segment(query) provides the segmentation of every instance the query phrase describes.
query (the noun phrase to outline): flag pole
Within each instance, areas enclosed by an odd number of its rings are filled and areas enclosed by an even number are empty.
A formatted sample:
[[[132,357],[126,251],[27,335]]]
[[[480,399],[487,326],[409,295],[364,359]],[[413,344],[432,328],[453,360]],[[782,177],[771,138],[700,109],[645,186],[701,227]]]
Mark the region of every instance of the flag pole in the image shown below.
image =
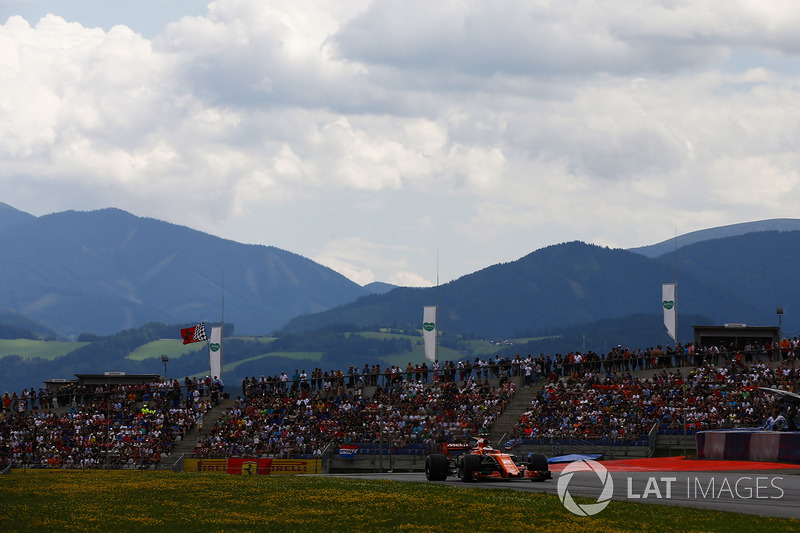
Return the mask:
[[[678,315],[677,304],[678,300],[677,296],[678,274],[678,254],[677,231],[677,226],[675,226],[674,251],[674,263],[675,285],[675,322],[676,344],[676,354],[677,352],[677,337],[679,337],[678,322]],[[684,386],[684,402],[682,402],[683,421],[684,437],[683,441],[684,445],[684,458],[688,457],[687,441],[688,431],[688,423],[685,406],[686,390]],[[684,356],[682,360],[686,360]]]
[[[675,338],[676,346],[678,342],[677,339],[679,337],[678,320],[678,313],[677,304],[678,300],[677,296],[678,274],[678,255],[677,232],[677,226],[675,226],[674,253],[674,260],[675,290],[675,332],[676,340]]]
[[[436,335],[435,340],[435,350],[434,352],[435,360],[438,364],[439,337],[439,329],[440,329],[438,316],[439,312],[439,251],[437,247],[437,257],[436,288],[436,310],[435,321],[436,327],[435,331]]]
[[[210,332],[205,334],[206,349],[209,355],[209,377],[213,377],[213,368],[211,356],[211,341],[210,343],[211,337]],[[204,330],[205,332],[205,328],[204,326]]]
[[[221,323],[220,346],[220,375],[219,377],[221,381],[222,379],[224,360],[224,293],[224,288],[225,282],[224,275],[224,271],[223,269],[222,286],[221,316]]]

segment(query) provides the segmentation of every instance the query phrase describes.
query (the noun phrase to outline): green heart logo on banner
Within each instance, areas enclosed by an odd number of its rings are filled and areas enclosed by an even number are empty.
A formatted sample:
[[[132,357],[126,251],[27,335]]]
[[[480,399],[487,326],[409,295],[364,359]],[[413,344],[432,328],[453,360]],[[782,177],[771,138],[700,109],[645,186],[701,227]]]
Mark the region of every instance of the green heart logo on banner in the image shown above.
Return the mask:
[[[423,325],[423,329],[429,332],[434,330],[436,326],[435,323],[431,322],[424,322]]]
[[[673,300],[666,300],[662,302],[663,307],[667,310],[671,310],[674,306],[675,305]]]
[[[212,352],[215,352],[219,350],[220,348],[220,344],[218,343],[210,343],[210,345],[209,345]]]

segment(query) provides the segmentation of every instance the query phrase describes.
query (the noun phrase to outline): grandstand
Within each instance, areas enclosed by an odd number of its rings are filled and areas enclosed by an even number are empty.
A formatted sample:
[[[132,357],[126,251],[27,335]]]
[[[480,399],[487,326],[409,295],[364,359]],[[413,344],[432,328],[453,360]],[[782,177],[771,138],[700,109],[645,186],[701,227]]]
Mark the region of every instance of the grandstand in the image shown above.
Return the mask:
[[[487,434],[493,444],[523,454],[601,453],[607,457],[649,457],[661,446],[693,452],[695,431],[759,426],[775,406],[775,399],[755,392],[762,386],[796,391],[798,374],[792,357],[773,358],[762,351],[754,353],[652,349],[632,351],[620,347],[605,355],[583,354],[479,360],[467,364],[448,362],[437,371],[409,372],[396,368],[381,373],[316,370],[308,376],[283,381],[278,376],[244,381],[241,394],[226,400],[218,385],[208,380],[163,380],[155,377],[148,382],[87,385],[69,382],[31,394],[29,390],[4,395],[0,423],[0,468],[169,468],[180,470],[185,459],[213,459],[237,457],[306,458],[321,459],[327,470],[422,470],[426,454],[441,449],[441,444]]]

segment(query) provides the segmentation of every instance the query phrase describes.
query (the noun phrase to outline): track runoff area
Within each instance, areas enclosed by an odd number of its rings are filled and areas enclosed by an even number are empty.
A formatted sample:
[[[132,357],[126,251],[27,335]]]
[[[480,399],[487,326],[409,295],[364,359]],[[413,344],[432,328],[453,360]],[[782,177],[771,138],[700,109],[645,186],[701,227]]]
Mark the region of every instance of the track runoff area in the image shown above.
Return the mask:
[[[681,506],[742,513],[773,517],[800,519],[800,465],[747,461],[706,460],[678,457],[599,461],[584,459],[549,465],[554,479],[545,482],[491,480],[468,483],[472,487],[489,489],[500,488],[531,492],[545,492],[555,494],[569,511],[581,516],[600,514],[607,507],[618,501]],[[427,481],[424,473],[385,473],[381,474],[348,474],[339,476],[436,483],[447,485],[465,485],[456,476],[449,477],[444,481]],[[583,499],[579,505],[572,499],[579,496],[592,500],[587,504]]]

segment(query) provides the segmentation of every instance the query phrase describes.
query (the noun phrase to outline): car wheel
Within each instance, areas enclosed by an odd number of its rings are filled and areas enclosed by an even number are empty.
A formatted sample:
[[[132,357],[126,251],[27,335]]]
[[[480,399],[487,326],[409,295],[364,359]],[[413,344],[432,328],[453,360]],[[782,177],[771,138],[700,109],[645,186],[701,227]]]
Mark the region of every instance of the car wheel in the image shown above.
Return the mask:
[[[476,480],[473,472],[480,471],[481,457],[477,455],[468,454],[463,457],[463,461],[461,463],[461,477],[462,481],[468,482]]]
[[[531,454],[529,457],[529,461],[527,467],[528,471],[539,472],[549,472],[549,465],[547,461],[546,456],[542,454]],[[532,478],[532,481],[544,481],[547,477],[543,475],[538,477]]]
[[[432,454],[426,457],[425,469],[426,477],[429,481],[443,481],[446,479],[448,472],[448,460],[446,456],[442,454]]]

